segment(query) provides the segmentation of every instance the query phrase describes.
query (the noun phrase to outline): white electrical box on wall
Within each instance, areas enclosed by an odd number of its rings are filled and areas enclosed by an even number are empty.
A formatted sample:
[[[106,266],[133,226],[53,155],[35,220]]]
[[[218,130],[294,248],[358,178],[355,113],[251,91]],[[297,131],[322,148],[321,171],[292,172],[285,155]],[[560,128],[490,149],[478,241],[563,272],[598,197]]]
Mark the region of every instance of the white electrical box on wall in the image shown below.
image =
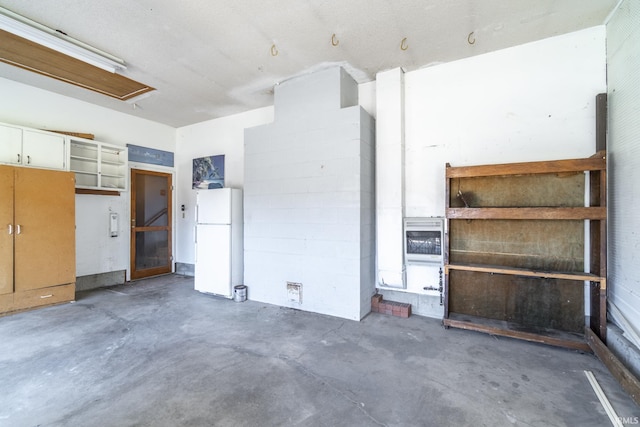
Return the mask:
[[[118,213],[112,212],[110,212],[109,225],[109,229],[110,237],[117,237],[118,235]]]

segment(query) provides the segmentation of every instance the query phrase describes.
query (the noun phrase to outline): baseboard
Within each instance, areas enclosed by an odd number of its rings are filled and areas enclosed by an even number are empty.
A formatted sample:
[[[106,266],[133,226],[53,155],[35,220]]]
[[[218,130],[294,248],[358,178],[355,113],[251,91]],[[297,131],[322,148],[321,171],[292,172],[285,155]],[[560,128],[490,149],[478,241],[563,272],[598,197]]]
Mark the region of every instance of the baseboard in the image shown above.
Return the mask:
[[[195,268],[194,264],[176,262],[175,265],[175,273],[187,276],[192,276],[192,278],[195,274]]]
[[[126,274],[126,270],[120,270],[118,271],[81,276],[76,278],[76,292],[105,287],[117,285],[125,283]]]
[[[387,289],[377,289],[377,292],[382,295],[385,300],[411,304],[411,314],[438,319],[442,319],[444,315],[444,307],[440,305],[440,300],[439,296],[425,295]]]

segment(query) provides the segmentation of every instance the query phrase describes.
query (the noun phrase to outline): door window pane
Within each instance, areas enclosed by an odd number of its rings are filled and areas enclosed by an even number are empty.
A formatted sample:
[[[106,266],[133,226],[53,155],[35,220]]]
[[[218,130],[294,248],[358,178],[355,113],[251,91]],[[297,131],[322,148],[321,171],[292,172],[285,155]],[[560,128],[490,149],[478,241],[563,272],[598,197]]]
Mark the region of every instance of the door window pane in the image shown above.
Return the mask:
[[[158,231],[136,232],[136,255],[135,260],[136,266],[136,270],[140,270],[165,266],[169,264],[168,244],[168,231]]]
[[[136,227],[168,226],[168,197],[169,191],[167,178],[163,176],[149,175],[138,175],[135,182],[136,190],[136,214],[135,223]]]

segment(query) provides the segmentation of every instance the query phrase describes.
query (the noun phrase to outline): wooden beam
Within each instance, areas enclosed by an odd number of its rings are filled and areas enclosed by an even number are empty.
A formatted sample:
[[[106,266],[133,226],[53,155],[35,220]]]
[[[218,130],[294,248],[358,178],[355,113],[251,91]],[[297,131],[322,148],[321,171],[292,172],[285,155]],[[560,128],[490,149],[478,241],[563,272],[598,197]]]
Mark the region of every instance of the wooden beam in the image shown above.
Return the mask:
[[[513,330],[494,327],[477,323],[451,319],[443,319],[444,326],[448,326],[463,329],[481,332],[513,338],[522,339],[527,341],[540,343],[578,350],[588,352],[592,350],[586,342],[576,341],[553,337],[527,332]]]
[[[458,167],[446,167],[446,178],[454,178],[507,175],[517,175],[570,172],[600,170],[606,169],[606,160],[603,156],[598,158],[573,159],[563,160],[531,162],[486,165],[468,166]]]
[[[446,208],[446,217],[449,219],[501,219],[544,220],[604,220],[606,217],[606,207],[527,207],[519,208]]]
[[[445,267],[445,273],[448,274],[449,270],[453,270],[479,272],[497,274],[513,275],[520,276],[546,278],[570,280],[575,280],[599,282],[606,282],[606,279],[589,273],[549,272],[511,267],[490,266],[482,265],[458,264],[447,264]]]
[[[114,196],[119,196],[121,192],[117,191],[107,190],[86,189],[80,188],[76,188],[75,190],[75,194],[89,194],[93,195]]]
[[[606,150],[607,122],[607,93],[601,93],[596,96],[596,123],[595,127],[596,133],[596,150]]]
[[[585,328],[585,335],[589,346],[620,384],[624,390],[628,393],[635,402],[640,406],[640,382],[637,377],[626,368],[622,363],[590,328]]]
[[[45,131],[57,133],[70,136],[77,137],[85,139],[94,140],[94,134],[87,133],[75,132],[57,130],[53,130],[41,129]]]

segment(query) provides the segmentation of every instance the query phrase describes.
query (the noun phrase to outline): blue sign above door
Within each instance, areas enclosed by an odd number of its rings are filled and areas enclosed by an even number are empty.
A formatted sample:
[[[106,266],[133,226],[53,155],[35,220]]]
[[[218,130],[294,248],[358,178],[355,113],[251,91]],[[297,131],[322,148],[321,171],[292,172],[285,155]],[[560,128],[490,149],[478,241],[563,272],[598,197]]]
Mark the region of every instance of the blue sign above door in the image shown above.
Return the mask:
[[[129,144],[127,144],[128,150],[128,161],[131,162],[144,163],[157,165],[170,167],[174,167],[174,153],[166,151]]]

